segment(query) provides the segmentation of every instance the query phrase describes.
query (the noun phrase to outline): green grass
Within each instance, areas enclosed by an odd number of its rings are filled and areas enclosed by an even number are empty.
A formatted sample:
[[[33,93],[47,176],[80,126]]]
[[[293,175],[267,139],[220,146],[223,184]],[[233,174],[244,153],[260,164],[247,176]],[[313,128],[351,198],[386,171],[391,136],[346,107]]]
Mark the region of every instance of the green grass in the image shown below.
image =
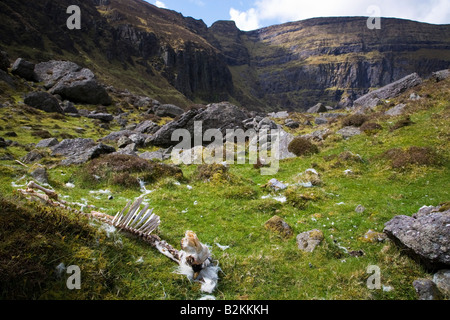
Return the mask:
[[[400,118],[385,118],[374,113],[371,120],[381,124],[384,129],[373,135],[363,134],[345,141],[332,135],[319,145],[320,154],[282,161],[275,177],[262,176],[252,165],[232,165],[229,170],[230,179],[212,179],[208,182],[197,179],[197,166],[181,165],[184,177],[179,186],[171,176],[147,184],[146,188],[153,191],[144,198],[161,218],[162,223],[157,233],[163,239],[178,248],[185,231],[192,230],[197,233],[201,241],[211,246],[213,255],[220,263],[222,270],[218,287],[214,294],[217,299],[266,299],[271,300],[294,299],[397,299],[408,300],[417,298],[412,283],[416,278],[432,278],[423,267],[404,255],[392,242],[370,243],[361,239],[368,230],[382,232],[385,223],[397,215],[411,215],[424,205],[438,205],[449,200],[450,164],[448,125],[449,81],[438,85],[425,84],[417,90],[420,95],[431,94],[425,101],[408,103],[413,125],[391,132],[390,126]],[[81,299],[199,299],[202,295],[199,284],[190,282],[183,276],[173,273],[175,264],[138,239],[119,233],[107,236],[99,225],[64,211],[48,209],[18,197],[12,182],[23,184],[30,179],[27,169],[12,160],[0,161],[1,202],[3,210],[0,217],[1,237],[10,241],[0,247],[2,259],[13,262],[17,253],[13,243],[22,241],[24,246],[19,259],[30,256],[47,276],[35,286],[16,285],[2,291],[2,298],[13,297],[39,299],[58,298]],[[50,185],[68,202],[87,202],[100,211],[113,215],[124,207],[127,202],[141,195],[139,190],[105,183],[91,184],[84,182],[80,173],[84,166],[59,167],[56,160],[47,164]],[[0,112],[0,134],[13,129],[19,135],[15,140],[24,145],[40,141],[28,130],[20,127],[38,123],[56,136],[53,126],[58,125],[61,131],[74,133],[73,128],[85,126],[82,136],[97,139],[106,133],[97,130],[94,122],[80,118],[52,119],[46,115],[15,114],[3,108]],[[296,182],[296,177],[309,168],[314,168],[320,173],[322,184],[312,189],[296,190],[299,194],[312,192],[317,196],[301,210],[290,204],[261,198],[272,193],[263,187],[272,177],[291,185]],[[411,166],[393,170],[389,160],[378,157],[389,149],[409,146],[431,146],[439,155],[441,164],[433,166]],[[287,240],[265,229],[263,224],[275,215],[281,216],[293,229],[295,234],[320,228],[326,239],[313,253],[304,253],[297,249],[295,236]],[[82,291],[68,291],[64,280],[55,277],[55,268],[60,262],[79,265],[82,270]],[[369,276],[366,272],[368,265],[380,266],[383,286],[392,286],[393,291],[369,290],[365,284]],[[364,161],[339,160],[339,155],[347,150],[360,155]],[[28,152],[19,146],[1,152],[9,152],[17,159]],[[363,257],[350,257],[341,247],[349,251],[363,250]],[[90,192],[108,188],[114,199],[108,200],[108,194]],[[36,280],[31,272],[23,276],[24,282]],[[300,134],[317,128],[300,128],[293,133]],[[358,204],[367,208],[364,213],[355,213]],[[340,121],[329,126],[333,131],[340,128]],[[223,252],[215,243],[231,246]],[[76,188],[65,187],[68,182],[75,184]],[[403,96],[392,102],[402,102]],[[350,168],[354,174],[344,174]]]

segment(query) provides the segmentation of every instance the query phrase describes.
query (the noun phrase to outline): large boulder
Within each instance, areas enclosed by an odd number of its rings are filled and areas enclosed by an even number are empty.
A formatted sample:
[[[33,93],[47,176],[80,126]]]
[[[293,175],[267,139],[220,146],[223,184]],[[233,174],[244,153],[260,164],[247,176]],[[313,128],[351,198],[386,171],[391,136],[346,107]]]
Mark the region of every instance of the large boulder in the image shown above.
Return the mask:
[[[110,105],[112,101],[105,88],[99,84],[91,70],[84,68],[82,70],[68,73],[64,76],[50,89],[50,93],[55,94],[59,94],[64,99],[78,103]]]
[[[152,134],[158,131],[161,128],[157,124],[149,120],[145,120],[147,121],[142,122],[139,124],[137,126],[134,130],[135,132],[142,133]]]
[[[47,112],[65,113],[64,112],[59,103],[57,99],[52,95],[47,92],[33,92],[26,95],[24,101],[24,103],[34,108]]]
[[[439,207],[429,210],[422,210],[413,217],[405,216],[397,216],[385,224],[384,231],[388,236],[392,240],[409,254],[423,263],[428,269],[435,269],[444,268],[450,266],[450,210],[440,212]]]
[[[59,80],[71,72],[76,72],[81,70],[82,68],[74,62],[66,61],[57,61],[53,60],[46,62],[38,63],[34,68],[35,74],[36,72],[37,77],[40,82],[44,82],[44,86],[48,89],[52,88]]]
[[[88,115],[88,118],[98,120],[105,122],[110,122],[114,120],[114,116],[110,114],[106,113],[92,113]]]
[[[351,126],[349,126],[343,128],[337,132],[336,133],[343,136],[344,139],[348,139],[352,137],[357,135],[361,135],[361,132],[360,128]]]
[[[208,105],[206,109],[192,109],[182,115],[177,121],[173,121],[160,128],[153,136],[150,142],[156,146],[167,147],[179,144],[179,141],[172,141],[172,133],[178,129],[185,129],[190,132],[192,140],[194,139],[194,122],[201,122],[202,126],[202,134],[209,129],[219,129],[225,138],[226,129],[243,129],[243,121],[249,118],[247,114],[238,107],[227,102]],[[204,144],[209,144],[205,140]]]
[[[329,111],[326,106],[321,103],[319,103],[317,104],[306,111],[306,113],[320,113],[327,112]]]
[[[36,81],[38,80],[37,76],[34,71],[35,64],[32,63],[21,58],[18,58],[14,63],[12,67],[11,73],[29,81]]]
[[[422,80],[416,72],[399,80],[379,89],[369,93],[361,97],[354,102],[354,107],[359,107],[366,108],[373,107],[374,103],[378,98],[382,100],[394,98],[398,96],[407,90],[421,84]]]
[[[104,154],[112,153],[116,151],[113,147],[108,146],[101,143],[97,144],[91,139],[86,139],[79,138],[75,139],[66,139],[61,142],[55,146],[51,148],[52,152],[52,156],[61,156],[66,158],[61,163],[62,165],[81,164],[98,157]]]
[[[154,106],[155,115],[161,117],[167,117],[174,118],[183,114],[184,110],[177,106],[170,104],[163,104],[165,105]]]

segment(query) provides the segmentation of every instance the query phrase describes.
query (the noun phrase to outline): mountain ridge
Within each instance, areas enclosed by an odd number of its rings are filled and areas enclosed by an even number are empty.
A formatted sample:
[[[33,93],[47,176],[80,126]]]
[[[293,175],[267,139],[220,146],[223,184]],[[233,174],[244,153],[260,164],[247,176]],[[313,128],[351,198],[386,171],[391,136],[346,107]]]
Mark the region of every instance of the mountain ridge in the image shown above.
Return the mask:
[[[1,3],[0,46],[14,58],[22,57],[39,62],[53,59],[70,60],[93,70],[104,83],[150,96],[161,101],[187,107],[195,103],[206,103],[227,100],[253,110],[305,110],[318,102],[341,107],[351,105],[352,101],[374,88],[380,87],[415,72],[425,78],[435,71],[448,68],[450,64],[450,25],[434,25],[399,19],[382,18],[382,30],[369,30],[366,26],[367,17],[345,17],[315,18],[272,26],[252,31],[240,31],[232,21],[217,21],[209,27],[201,20],[183,16],[175,11],[159,8],[141,0],[96,0],[86,1],[48,0],[24,4],[17,0],[6,0]],[[82,30],[70,31],[65,26],[67,16],[64,9],[71,4],[79,5],[83,15]]]

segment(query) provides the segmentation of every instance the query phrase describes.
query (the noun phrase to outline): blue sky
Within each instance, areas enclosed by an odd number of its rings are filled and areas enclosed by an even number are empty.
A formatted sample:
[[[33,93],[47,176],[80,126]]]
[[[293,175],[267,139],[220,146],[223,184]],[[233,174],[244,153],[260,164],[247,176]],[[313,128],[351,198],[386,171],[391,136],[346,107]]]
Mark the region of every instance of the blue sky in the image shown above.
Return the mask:
[[[378,16],[408,19],[436,24],[450,24],[450,0],[252,0],[248,1],[242,0],[145,0],[150,3],[180,12],[185,16],[189,16],[202,20],[209,26],[217,20],[234,20],[241,30],[252,30],[270,25],[316,17],[343,16]]]

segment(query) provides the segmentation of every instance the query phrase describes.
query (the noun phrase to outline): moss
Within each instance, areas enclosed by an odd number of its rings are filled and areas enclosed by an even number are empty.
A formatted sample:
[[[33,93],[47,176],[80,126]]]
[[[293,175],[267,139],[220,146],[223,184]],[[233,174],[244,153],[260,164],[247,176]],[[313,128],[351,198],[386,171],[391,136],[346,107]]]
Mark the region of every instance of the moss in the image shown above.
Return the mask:
[[[293,141],[289,144],[288,149],[288,151],[294,154],[299,157],[301,156],[305,156],[314,154],[319,153],[319,148],[314,144],[308,140],[304,138],[300,137],[297,137],[293,139]]]
[[[230,181],[231,178],[228,167],[221,164],[202,164],[197,167],[195,175],[195,180],[206,181],[212,181],[217,182]]]
[[[268,220],[265,224],[265,228],[279,234],[284,238],[289,238],[293,236],[293,231],[291,227],[280,217],[279,216],[275,216]]]
[[[320,197],[316,194],[312,192],[303,192],[305,188],[295,187],[290,187],[286,190],[285,194],[287,202],[293,206],[294,207],[301,210],[305,209],[309,203],[309,202],[313,202],[318,200]]]
[[[449,210],[450,210],[450,200],[449,202],[445,202],[440,204],[441,207],[440,207],[439,211],[442,212]]]

